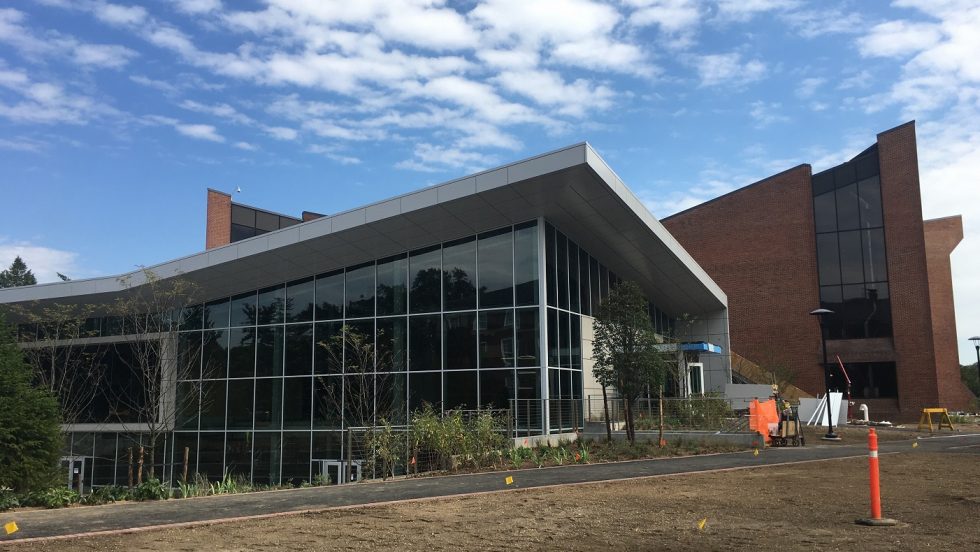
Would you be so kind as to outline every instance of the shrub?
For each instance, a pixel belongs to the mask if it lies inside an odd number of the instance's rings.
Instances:
[[[157,500],[164,500],[172,498],[172,489],[167,485],[155,478],[150,478],[133,488],[132,493],[133,499],[138,501]]]
[[[105,486],[93,489],[91,493],[81,498],[81,503],[87,505],[97,505],[106,504],[129,499],[130,495],[128,488],[120,486]]]
[[[380,473],[383,480],[394,476],[397,464],[402,455],[404,444],[403,435],[396,433],[389,421],[381,418],[379,427],[375,427],[368,433],[366,444],[373,453],[372,457],[374,464],[372,468],[375,473]]]
[[[8,487],[0,487],[0,512],[14,508],[20,505],[18,498],[12,489]]]
[[[326,486],[331,485],[332,481],[329,475],[321,473],[315,475],[312,480],[311,485],[314,486]]]
[[[52,509],[66,507],[79,502],[81,497],[77,491],[63,487],[55,487],[33,492],[25,496],[24,504],[28,506],[42,507]]]

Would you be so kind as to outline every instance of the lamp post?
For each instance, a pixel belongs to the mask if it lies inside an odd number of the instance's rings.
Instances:
[[[980,383],[980,336],[975,336],[968,339],[974,344],[977,354],[977,369],[978,383]]]
[[[817,316],[820,323],[822,343],[823,360],[823,364],[825,379],[826,405],[828,420],[828,433],[821,439],[832,441],[840,441],[841,439],[834,431],[834,427],[830,396],[829,382],[829,369],[827,359],[827,346],[826,348],[827,334],[825,320],[826,316],[834,314],[834,311],[823,308],[818,308],[809,313],[810,315]]]

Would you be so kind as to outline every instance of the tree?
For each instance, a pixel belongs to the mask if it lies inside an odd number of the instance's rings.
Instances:
[[[85,338],[96,337],[98,333],[86,326],[86,320],[94,314],[92,306],[53,304],[45,307],[34,305],[30,308],[14,307],[13,312],[39,329],[37,334],[22,341],[22,352],[33,373],[33,381],[57,398],[61,407],[61,420],[65,424],[106,421],[88,419],[89,408],[102,392],[102,386],[105,370],[103,359],[107,346],[103,344],[86,342]]]
[[[0,288],[15,287],[33,285],[37,284],[36,278],[19,255],[17,256],[9,268],[0,272]]]
[[[114,305],[114,313],[121,318],[125,330],[114,345],[117,361],[125,373],[110,379],[105,386],[120,422],[130,431],[142,433],[146,444],[140,450],[147,449],[153,459],[161,437],[173,430],[178,419],[196,415],[200,402],[206,401],[199,380],[200,376],[201,342],[180,347],[177,331],[183,325],[200,329],[203,316],[198,300],[199,289],[196,284],[180,277],[162,279],[148,269],[119,279],[126,290]],[[142,479],[143,453],[139,458],[138,480]],[[192,383],[178,393],[178,383],[186,380]],[[154,477],[152,463],[148,475]]]
[[[31,385],[31,372],[11,334],[5,319],[0,314],[0,467],[0,487],[9,487],[20,493],[44,487],[52,481],[58,466],[62,444],[57,400],[46,390]]]
[[[66,275],[59,272],[56,272],[56,274],[59,278],[61,281],[66,282],[71,281],[71,278]]]
[[[348,325],[344,325],[339,333],[315,344],[324,351],[331,366],[342,367],[343,376],[317,376],[320,383],[326,391],[318,396],[321,408],[342,415],[346,427],[373,427],[378,424],[398,422],[398,397],[393,385],[393,375],[382,373],[388,370],[392,361],[392,353],[377,345],[372,335],[367,335]],[[382,331],[378,333],[378,341],[385,339]],[[341,385],[335,384],[340,379]]]
[[[665,354],[657,350],[657,341],[649,314],[648,303],[638,285],[633,282],[623,281],[613,286],[609,295],[599,307],[594,326],[593,356],[595,361],[593,374],[600,386],[615,388],[623,400],[627,437],[631,443],[635,443],[635,425],[633,405],[638,398],[649,389],[662,387],[669,364]]]

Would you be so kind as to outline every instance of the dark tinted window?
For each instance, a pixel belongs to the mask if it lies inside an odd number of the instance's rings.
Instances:
[[[281,428],[282,410],[282,388],[283,378],[261,378],[255,380],[255,429],[277,429]]]
[[[283,433],[282,438],[282,483],[296,486],[304,481],[309,481],[311,467],[310,458],[311,436],[309,432],[292,431]]]
[[[857,184],[855,183],[836,189],[836,201],[838,225],[838,230],[842,231],[849,230],[856,230],[860,225],[859,205],[857,193]]]
[[[286,295],[286,322],[305,322],[313,320],[314,312],[314,281],[312,277],[287,284]]]
[[[819,280],[822,285],[836,284],[840,283],[840,263],[839,259],[836,233],[820,234],[816,235],[818,264],[819,274]]]
[[[229,357],[229,377],[233,378],[250,377],[254,377],[255,353],[255,328],[248,327],[244,328],[234,328],[230,330]]]
[[[515,261],[514,272],[515,292],[517,305],[532,305],[538,303],[538,236],[536,222],[517,228],[514,233]]]
[[[547,283],[546,288],[548,306],[557,306],[558,285],[557,282],[557,269],[556,260],[557,256],[556,247],[556,231],[549,223],[546,227],[545,241],[546,251],[545,258]]]
[[[342,334],[343,321],[334,321],[332,322],[320,322],[315,325],[314,348],[315,370],[316,374],[342,374],[342,342],[338,337]]]
[[[433,406],[439,411],[442,400],[442,372],[430,372],[428,373],[415,373],[409,374],[409,409],[413,412],[423,407],[425,403]]]
[[[515,393],[514,370],[480,370],[480,405],[485,408],[507,409],[511,407],[511,402],[515,397]]]
[[[232,326],[242,326],[255,325],[256,321],[256,292],[251,292],[232,298],[230,320]]]
[[[471,309],[476,307],[476,242],[472,237],[446,244],[443,249],[443,276],[444,310],[456,310]]]
[[[209,303],[205,306],[204,319],[204,326],[206,329],[215,328],[225,328],[229,326],[230,302],[228,298],[222,300]]]
[[[341,427],[341,418],[343,394],[343,376],[321,376],[315,378],[314,385],[313,412],[313,424],[315,429],[329,429]]]
[[[274,231],[279,229],[279,216],[277,215],[261,211],[256,211],[256,228],[265,232]]]
[[[580,312],[581,308],[580,301],[579,278],[579,269],[578,265],[579,247],[569,239],[568,243],[569,247],[568,256],[569,292],[569,309],[575,312]]]
[[[411,253],[409,261],[410,311],[414,313],[434,312],[440,310],[441,302],[441,261],[442,255],[441,250],[437,245],[436,247],[420,250]]]
[[[515,347],[514,338],[514,312],[511,308],[506,310],[486,311],[479,313],[479,368],[501,368],[514,366]]]
[[[346,280],[347,318],[369,317],[374,316],[375,282],[375,267],[373,263],[347,269]]]
[[[373,372],[375,368],[374,340],[375,334],[374,319],[366,320],[348,321],[345,325],[348,333],[345,338],[344,353],[345,373],[360,373]]]
[[[268,484],[275,485],[279,484],[281,452],[281,436],[279,432],[255,432],[254,436],[253,467],[253,483],[258,484]]]
[[[231,380],[228,384],[227,415],[227,427],[230,429],[251,429],[253,420],[252,412],[253,402],[253,384],[254,380],[249,379],[243,380]]]
[[[814,198],[814,215],[816,232],[832,232],[837,230],[836,194],[832,191],[819,195]]]
[[[233,243],[253,237],[257,235],[255,227],[241,225],[232,223],[231,230],[230,241]]]
[[[203,344],[202,377],[206,379],[224,378],[227,377],[227,369],[229,342],[229,330],[215,330],[203,332]]]
[[[547,365],[558,367],[561,362],[560,358],[559,339],[558,330],[559,332],[558,315],[558,311],[554,309],[547,309],[548,324],[547,327],[548,351]]]
[[[248,480],[251,476],[252,458],[252,432],[229,432],[226,436],[225,465],[225,470],[227,474],[233,477],[240,476]],[[220,473],[213,476],[216,480],[220,480],[222,476]]]
[[[862,228],[868,228],[879,227],[883,225],[882,205],[881,200],[879,178],[875,176],[858,183],[859,197],[859,205]]]
[[[517,344],[516,349],[517,353],[517,365],[522,367],[539,365],[539,340],[538,313],[537,309],[517,309],[517,324],[516,332]]]
[[[479,308],[488,308],[512,306],[514,301],[513,294],[513,235],[509,229],[481,235],[478,242],[479,282]]]
[[[591,315],[590,285],[589,284],[589,257],[584,249],[579,249],[579,276],[581,312],[587,315]]]
[[[344,292],[344,275],[342,270],[335,272],[317,276],[316,281],[316,320],[330,320],[343,318]]]
[[[477,391],[478,381],[478,372],[474,370],[466,370],[464,371],[448,371],[443,374],[444,378],[444,408],[448,410],[461,408],[466,409],[475,409],[478,405],[478,396]]]
[[[285,288],[281,285],[259,290],[258,297],[258,325],[282,323],[285,307]]]
[[[852,283],[859,283],[864,281],[863,262],[862,256],[861,233],[857,231],[851,231],[847,232],[841,232],[838,234],[840,257],[841,278],[841,283],[845,284]]]
[[[409,366],[412,371],[431,370],[440,370],[442,366],[441,358],[442,354],[442,325],[440,315],[426,315],[424,316],[413,316],[409,318],[410,329]]]
[[[556,242],[556,256],[557,268],[556,272],[557,278],[557,304],[559,308],[565,309],[569,309],[568,262],[568,240],[562,233],[558,232]]]
[[[285,375],[308,375],[312,374],[313,356],[313,324],[299,324],[286,326],[285,365]]]
[[[241,205],[232,204],[231,223],[245,226],[254,227],[256,222],[255,217],[255,210]]]
[[[407,349],[407,320],[404,316],[394,318],[379,318],[376,323],[377,333],[376,339],[378,356],[377,365],[377,371],[406,371]]]
[[[225,380],[203,381],[202,388],[201,413],[200,422],[202,430],[223,430],[225,422],[225,412],[226,390],[227,383]]]
[[[283,425],[284,429],[307,429],[311,427],[312,399],[312,377],[301,377],[297,378],[284,378]]]
[[[444,315],[445,339],[444,345],[445,355],[445,369],[449,370],[470,369],[475,369],[477,365],[476,312],[463,312]]]
[[[377,314],[381,316],[386,315],[405,314],[407,310],[407,290],[408,260],[405,255],[378,261],[377,270]]]
[[[256,377],[275,376],[281,376],[283,372],[284,326],[259,327],[256,351]]]

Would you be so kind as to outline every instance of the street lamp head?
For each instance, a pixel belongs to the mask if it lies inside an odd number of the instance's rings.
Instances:
[[[827,315],[834,314],[834,311],[827,309],[823,308],[819,308],[814,310],[809,313],[810,315],[821,316]]]
[[[980,347],[980,336],[975,336],[968,339],[977,347]]]

